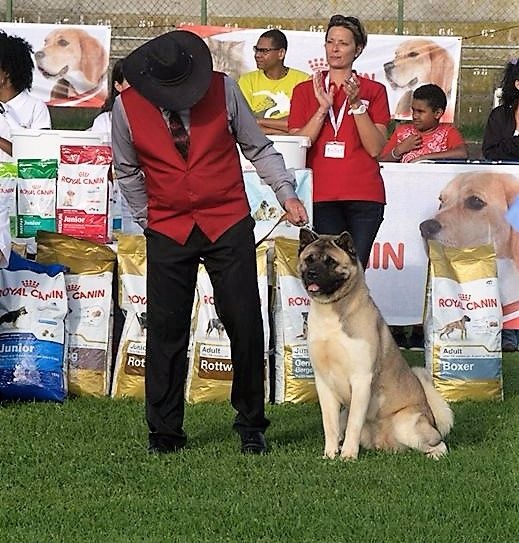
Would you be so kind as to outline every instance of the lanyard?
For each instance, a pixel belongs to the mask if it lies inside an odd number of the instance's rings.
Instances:
[[[336,119],[333,109],[333,105],[329,108],[328,113],[330,120],[334,133],[334,138],[337,139],[338,131],[342,123],[344,116],[346,107],[348,100],[347,95],[339,111]],[[325,79],[324,86],[326,91],[328,91],[330,84],[330,77],[328,73]]]

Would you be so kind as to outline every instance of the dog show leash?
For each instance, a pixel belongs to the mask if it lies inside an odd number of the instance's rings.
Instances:
[[[275,223],[268,231],[268,232],[259,239],[255,244],[256,248],[268,238],[277,227],[278,225],[287,220],[288,213],[285,212]],[[304,228],[309,230],[313,233],[317,235],[313,229],[313,227],[308,223],[306,223],[297,228]]]

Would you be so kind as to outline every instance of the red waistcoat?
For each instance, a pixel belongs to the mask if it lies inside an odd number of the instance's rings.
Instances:
[[[223,73],[214,72],[211,84],[205,96],[190,111],[190,141],[188,159],[184,160],[175,146],[167,125],[159,109],[131,88],[121,94],[138,159],[145,177],[145,184],[148,200],[148,226],[184,245],[195,223],[213,242],[228,229],[246,216],[250,211],[246,195],[235,141],[228,128],[224,81]]]

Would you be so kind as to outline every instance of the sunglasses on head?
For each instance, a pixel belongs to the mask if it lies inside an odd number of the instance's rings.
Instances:
[[[345,24],[352,24],[356,26],[358,26],[360,23],[359,19],[353,16],[334,15],[330,18],[329,25],[329,26],[333,26]]]

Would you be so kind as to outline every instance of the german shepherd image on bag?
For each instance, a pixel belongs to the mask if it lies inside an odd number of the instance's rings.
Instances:
[[[410,368],[400,352],[388,327],[371,297],[364,279],[364,272],[358,260],[351,235],[345,231],[340,236],[318,235],[307,229],[301,229],[300,236],[298,271],[311,301],[308,318],[308,344],[322,416],[325,438],[324,458],[334,458],[340,452],[341,459],[357,459],[360,445],[367,449],[401,450],[416,449],[435,459],[447,454],[447,447],[443,440],[453,426],[453,414],[447,403],[433,387],[432,380],[424,368]]]

